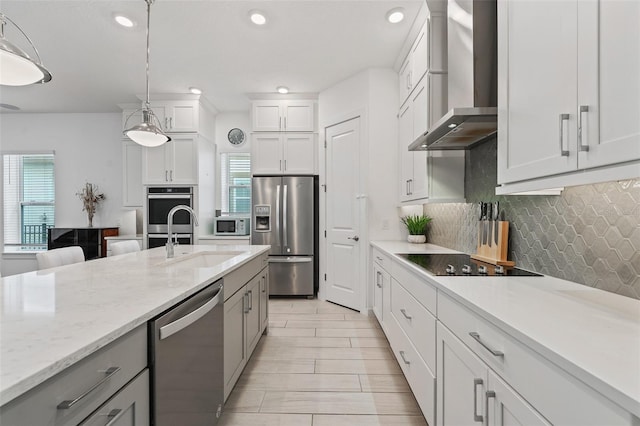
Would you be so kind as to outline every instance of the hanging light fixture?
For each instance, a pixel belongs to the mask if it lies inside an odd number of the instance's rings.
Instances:
[[[150,107],[149,92],[149,63],[150,45],[149,41],[150,15],[151,6],[154,0],[144,0],[147,5],[147,18],[146,41],[147,45],[146,56],[146,98],[144,106],[142,109],[142,122],[124,131],[124,135],[128,137],[135,142],[143,146],[150,147],[154,147],[159,146],[171,140],[171,138],[162,131],[160,123]],[[129,116],[125,124],[125,129],[130,118],[140,110],[138,110]]]
[[[31,40],[18,25],[0,11],[0,85],[17,86],[22,86],[37,83],[45,83],[51,80],[52,76],[49,72],[43,65],[38,52]],[[36,59],[32,59],[26,52],[4,38],[4,26],[8,23],[12,24],[25,38],[35,53]]]

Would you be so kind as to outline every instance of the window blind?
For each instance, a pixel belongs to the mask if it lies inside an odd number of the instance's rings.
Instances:
[[[232,215],[250,214],[251,206],[251,165],[249,153],[221,153],[221,210],[225,213]]]
[[[4,245],[46,245],[46,239],[47,229],[54,226],[55,220],[55,183],[54,156],[50,154],[26,155],[16,155],[3,155],[3,173],[4,183],[3,187],[4,231]]]

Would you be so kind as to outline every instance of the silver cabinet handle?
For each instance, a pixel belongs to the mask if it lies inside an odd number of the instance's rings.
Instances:
[[[282,160],[279,160],[279,170],[282,171]]]
[[[197,321],[213,309],[220,301],[222,293],[222,286],[215,296],[202,306],[186,315],[164,326],[159,329],[159,337],[161,341],[180,331]]]
[[[113,377],[113,376],[122,369],[119,367],[111,367],[104,371],[106,377],[104,377],[90,388],[82,394],[76,398],[71,400],[65,400],[57,405],[57,409],[69,409],[71,408],[82,400],[104,383]]]
[[[280,246],[280,224],[281,220],[280,213],[280,192],[281,186],[277,184],[276,189],[276,203],[275,226],[275,242],[276,247]]]
[[[168,170],[165,170],[165,181],[168,182]]]
[[[489,425],[489,399],[494,397],[495,399],[496,395],[495,391],[488,391],[484,394],[486,395],[485,402],[485,414],[487,425]]]
[[[284,128],[286,131],[287,127],[287,118],[285,115],[284,120]]]
[[[495,350],[491,348],[485,343],[481,340],[480,335],[476,332],[469,332],[469,335],[475,340],[482,346],[490,352],[493,356],[498,357],[504,357],[504,353],[500,351]]]
[[[304,257],[295,256],[291,257],[276,257],[270,258],[268,262],[271,263],[310,263],[314,260],[313,259],[312,257]]]
[[[376,259],[380,262],[384,261],[382,260],[384,259],[378,256],[376,256]]]
[[[283,185],[283,216],[282,220],[283,228],[283,248],[288,247],[288,235],[287,237],[288,229],[288,215],[287,217],[288,211],[288,185]],[[285,162],[286,165],[286,159]]]
[[[287,171],[287,161],[285,158],[284,163],[284,171]]]
[[[244,292],[246,293],[243,296],[243,301],[244,313],[248,313],[250,311],[249,307],[248,296],[248,292]]]
[[[381,279],[382,275],[380,271],[376,271],[376,284],[378,288],[382,288]]]
[[[410,179],[409,182],[409,195],[412,195],[413,193],[413,179]]]
[[[483,380],[478,378],[474,378],[473,384],[474,388],[474,404],[473,402],[474,408],[473,416],[474,418],[474,422],[483,422],[483,416],[479,414],[477,414],[478,407],[477,400],[477,391],[478,385],[482,385],[483,384]]]
[[[359,237],[357,235],[352,237],[347,237],[347,239],[350,239],[355,241],[355,242],[359,241]]]
[[[569,151],[565,149],[564,136],[564,132],[565,128],[564,123],[565,121],[569,120],[570,116],[569,114],[560,114],[559,117],[559,140],[560,146],[561,156],[569,156]]]
[[[411,320],[412,318],[413,317],[407,314],[405,309],[400,309],[400,311],[406,319]]]
[[[169,117],[169,128],[171,129],[173,128],[172,117]]]
[[[410,365],[410,361],[408,361],[405,357],[405,352],[403,351],[399,351],[399,353],[402,359],[405,364]]]
[[[250,312],[252,309],[252,290],[249,290],[248,293],[249,309]]]
[[[107,424],[104,425],[106,426],[110,426],[115,425],[118,420],[125,414],[125,411],[121,409],[112,409],[107,415],[107,416],[109,420]]]
[[[279,130],[282,130],[282,117],[280,117],[279,120]]]
[[[169,173],[170,180],[171,182],[173,181],[172,172],[174,171],[170,170]]]
[[[585,105],[581,105],[579,108],[578,121],[578,128],[579,150],[582,152],[589,152],[589,143],[587,130],[584,124],[585,118],[583,121],[583,114],[589,112],[589,106]]]
[[[165,124],[165,129],[169,128],[168,127],[168,118],[166,117],[164,118]]]

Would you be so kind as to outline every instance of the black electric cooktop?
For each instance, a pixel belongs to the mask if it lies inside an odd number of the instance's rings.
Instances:
[[[435,275],[442,276],[543,276],[540,274],[513,267],[499,267],[472,259],[466,254],[396,254],[402,257]]]

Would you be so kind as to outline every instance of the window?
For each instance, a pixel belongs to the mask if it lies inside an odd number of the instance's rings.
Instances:
[[[221,153],[221,209],[223,214],[236,215],[246,215],[250,214],[251,204],[251,178],[250,153]]]
[[[40,248],[47,245],[47,230],[55,225],[55,193],[54,154],[4,154],[3,159],[3,192],[4,246],[19,245],[34,248]]]

